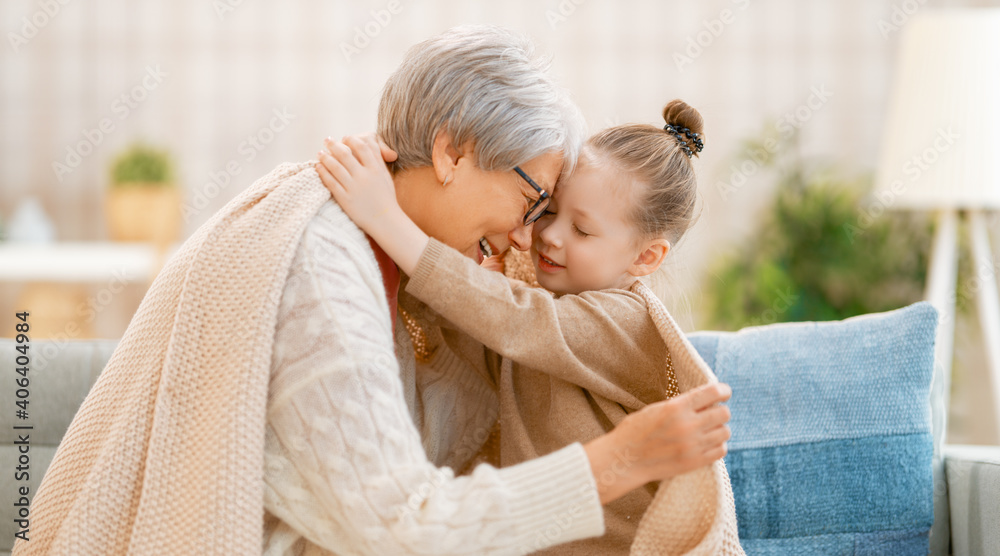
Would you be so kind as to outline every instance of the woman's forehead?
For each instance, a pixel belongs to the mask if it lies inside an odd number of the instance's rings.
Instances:
[[[556,182],[559,178],[561,173],[563,160],[561,153],[551,152],[535,158],[520,166],[521,170],[536,184],[551,195],[557,186]],[[522,190],[530,196],[537,195],[537,191],[532,187],[530,183],[515,172],[514,176]]]

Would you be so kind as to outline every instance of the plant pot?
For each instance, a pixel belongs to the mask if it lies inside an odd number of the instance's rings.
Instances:
[[[181,192],[178,187],[159,184],[151,185],[135,183],[115,186],[108,190],[106,203],[107,219],[110,238],[116,241],[141,242],[150,242],[162,245],[171,244],[178,239],[180,228]]]

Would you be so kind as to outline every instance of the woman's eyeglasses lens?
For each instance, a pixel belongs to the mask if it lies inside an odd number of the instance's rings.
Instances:
[[[520,167],[515,166],[515,171],[539,193],[540,197],[529,209],[525,216],[523,221],[525,226],[530,225],[543,215],[548,206],[550,197],[548,193],[534,182]]]

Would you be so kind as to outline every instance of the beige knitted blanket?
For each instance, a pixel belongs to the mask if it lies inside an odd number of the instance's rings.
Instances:
[[[330,195],[309,165],[283,164],[231,201],[188,239],[155,279],[120,343],[70,425],[41,484],[31,507],[30,541],[17,540],[12,554],[111,555],[130,554],[208,555],[259,554],[263,543],[263,466],[265,415],[273,338],[279,301],[296,246],[307,224]]]
[[[654,498],[640,522],[630,553],[639,556],[733,556],[745,554],[739,543],[734,500],[730,480],[723,460],[718,460],[712,465],[661,482]],[[718,381],[714,373],[686,337],[658,297],[642,281],[636,281],[630,290],[643,298],[655,325],[666,343],[679,388],[682,393],[705,384]],[[505,259],[505,274],[509,277],[521,280],[533,286],[539,287],[530,258],[526,253],[511,251]]]

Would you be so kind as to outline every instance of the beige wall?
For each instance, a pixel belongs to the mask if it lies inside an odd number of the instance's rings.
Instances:
[[[745,160],[741,141],[761,133],[767,123],[799,110],[803,153],[835,161],[848,173],[874,168],[898,33],[893,27],[905,23],[904,10],[997,3],[971,0],[630,0],[524,0],[497,2],[395,0],[399,8],[385,26],[375,23],[371,10],[384,11],[391,2],[219,0],[62,0],[0,2],[5,42],[0,52],[0,215],[9,218],[19,199],[37,195],[55,221],[60,240],[105,239],[102,201],[110,158],[124,145],[140,137],[168,147],[175,156],[188,202],[204,194],[208,203],[185,224],[188,235],[238,191],[282,161],[311,159],[322,138],[372,130],[380,87],[408,46],[457,23],[491,22],[529,33],[541,51],[553,54],[553,70],[575,97],[593,128],[631,121],[659,123],[663,103],[679,96],[701,110],[707,121],[706,149],[699,163],[704,203],[702,220],[676,251],[671,266],[678,294],[674,308],[683,327],[691,329],[697,307],[687,307],[684,299],[696,299],[705,261],[747,234],[755,210],[767,201],[773,180],[758,174],[724,200],[717,186],[730,180],[731,167]],[[105,117],[114,127],[73,170],[58,178],[53,163],[67,163],[67,149],[76,149]],[[378,33],[350,59],[341,50],[367,25]],[[207,187],[213,173],[223,173],[231,160],[240,171],[220,193]],[[48,21],[23,43],[10,35],[24,32],[24,18]],[[276,110],[295,116],[279,132],[267,130]],[[245,141],[253,134],[270,141],[258,151]],[[131,109],[120,99],[135,92]]]
[[[61,0],[0,4],[6,43],[0,50],[0,214],[10,216],[19,198],[37,194],[56,221],[59,239],[88,240],[106,238],[102,202],[109,160],[124,144],[141,137],[166,146],[175,154],[189,203],[204,195],[205,207],[188,218],[185,230],[190,233],[234,194],[281,161],[310,159],[322,137],[372,130],[380,86],[409,45],[458,23],[489,22],[528,32],[541,51],[552,54],[554,70],[574,95],[593,128],[629,121],[658,122],[661,106],[670,98],[682,97],[701,110],[707,121],[707,144],[701,164],[705,214],[672,263],[683,290],[693,287],[705,257],[749,228],[753,211],[766,201],[771,180],[756,175],[724,201],[717,184],[730,181],[730,167],[743,160],[740,141],[760,133],[765,124],[806,105],[816,90],[829,91],[829,99],[799,112],[804,152],[840,161],[850,171],[870,169],[875,162],[895,44],[893,9],[977,4],[973,1],[913,0],[720,0],[697,2],[650,0],[565,0],[498,2],[439,2],[395,0],[398,9],[385,26],[376,26],[371,10],[384,11],[391,2],[190,0]],[[83,130],[97,130],[104,119],[114,126],[80,161],[79,166],[60,176],[53,164],[74,162],[67,149],[86,152],[91,143]],[[349,60],[343,50],[367,24],[378,33]],[[228,161],[235,161],[240,171],[221,192],[207,186],[214,172],[223,180]],[[295,116],[277,133],[267,130],[276,110]],[[30,39],[23,18],[46,22]],[[250,135],[261,135],[260,150],[246,141]],[[47,18],[45,6],[58,6],[59,13]]]

